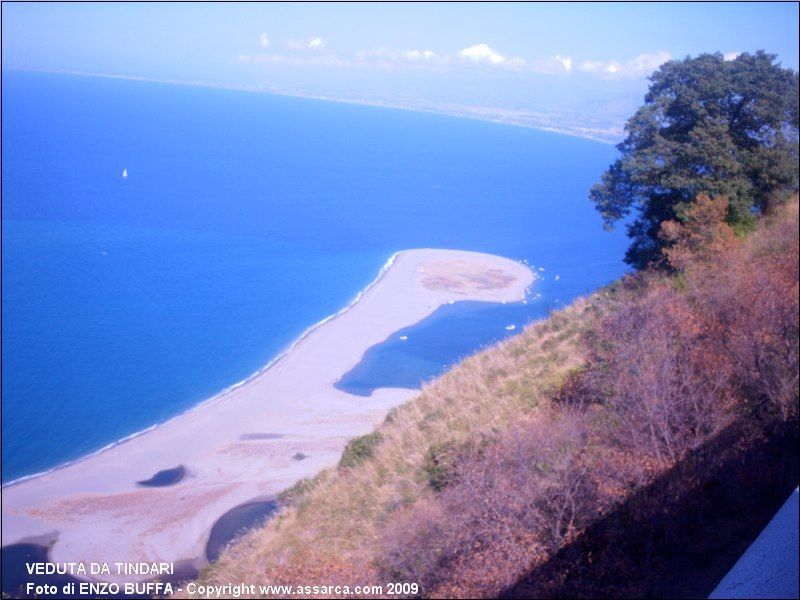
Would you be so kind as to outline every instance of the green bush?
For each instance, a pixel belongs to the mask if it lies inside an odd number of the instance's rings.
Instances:
[[[375,448],[382,442],[383,436],[376,431],[350,440],[344,450],[339,463],[339,468],[344,469],[356,466],[363,463],[374,455]]]
[[[431,488],[439,492],[455,480],[455,445],[451,442],[444,442],[442,443],[435,443],[430,445],[423,459],[422,469]]]

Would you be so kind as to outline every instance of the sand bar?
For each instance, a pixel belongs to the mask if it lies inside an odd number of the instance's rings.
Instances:
[[[421,249],[398,253],[381,277],[349,309],[314,329],[271,367],[248,382],[148,432],[71,465],[3,488],[3,545],[31,539],[57,539],[49,555],[54,562],[174,562],[189,560],[201,565],[210,528],[221,515],[237,505],[273,494],[336,463],[347,440],[369,431],[383,420],[387,411],[417,393],[406,389],[378,389],[370,398],[351,395],[333,388],[334,381],[358,363],[366,350],[398,330],[418,322],[444,304],[458,300],[521,301],[535,276],[526,265],[493,255],[449,250]],[[175,486],[144,488],[135,484],[181,464],[187,473]],[[307,457],[297,461],[298,452]]]

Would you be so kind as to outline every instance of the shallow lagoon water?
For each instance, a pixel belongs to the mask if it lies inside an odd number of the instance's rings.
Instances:
[[[485,302],[459,302],[441,307],[424,320],[410,327],[397,331],[384,341],[370,348],[359,363],[336,382],[335,387],[349,393],[369,397],[377,388],[390,387],[418,389],[422,383],[443,374],[448,368],[477,351],[516,334],[526,325],[541,317],[546,305],[532,298],[526,305],[520,302],[503,305]]]

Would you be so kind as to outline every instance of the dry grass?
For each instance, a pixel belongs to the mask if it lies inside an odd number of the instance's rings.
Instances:
[[[375,558],[383,522],[399,508],[413,504],[431,488],[424,464],[432,448],[461,444],[481,433],[492,434],[517,421],[521,417],[543,408],[570,372],[581,365],[583,358],[579,349],[579,333],[597,310],[589,300],[579,300],[569,307],[527,328],[519,335],[463,361],[439,379],[425,386],[418,397],[392,410],[378,430],[381,440],[368,460],[349,468],[331,468],[322,473],[312,482],[305,481],[290,492],[293,504],[273,521],[243,537],[200,575],[203,583],[225,584],[231,581],[307,582],[336,583],[338,573],[351,584],[353,575],[363,574],[362,583],[375,583]]]
[[[442,290],[465,293],[469,291],[504,289],[512,284],[517,278],[500,268],[493,268],[482,265],[460,260],[443,260],[429,263],[420,268],[420,272],[423,277],[421,285],[432,290]]]

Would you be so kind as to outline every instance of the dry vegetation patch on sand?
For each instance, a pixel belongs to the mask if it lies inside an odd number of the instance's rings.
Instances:
[[[433,290],[444,290],[459,293],[467,293],[482,290],[502,289],[508,287],[515,279],[513,275],[504,270],[461,260],[443,260],[428,263],[419,268],[422,276],[422,284],[425,288]]]

